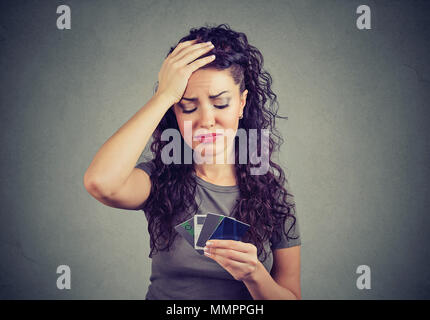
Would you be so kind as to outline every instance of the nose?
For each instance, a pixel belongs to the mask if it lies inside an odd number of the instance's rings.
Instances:
[[[201,108],[200,121],[200,127],[207,129],[209,129],[215,125],[215,118],[213,110],[212,111],[213,107],[209,105],[204,106],[206,107]]]

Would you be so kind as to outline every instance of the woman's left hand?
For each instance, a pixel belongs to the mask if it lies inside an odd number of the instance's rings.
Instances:
[[[242,281],[250,280],[255,273],[260,262],[257,257],[257,249],[254,244],[231,240],[216,240],[210,239],[206,244],[204,254],[218,263],[234,277],[234,279]]]

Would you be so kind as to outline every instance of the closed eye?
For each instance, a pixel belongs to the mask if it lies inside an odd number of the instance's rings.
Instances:
[[[224,105],[218,106],[215,105],[214,107],[221,109],[225,108],[229,106],[228,104]]]
[[[228,104],[224,105],[220,105],[220,106],[215,105],[213,106],[219,109],[222,109],[227,107],[230,105]],[[183,109],[182,112],[185,113],[190,113],[194,112],[197,108],[195,108],[191,110],[187,110]]]
[[[182,110],[183,113],[190,113],[194,112],[197,108],[190,110]]]

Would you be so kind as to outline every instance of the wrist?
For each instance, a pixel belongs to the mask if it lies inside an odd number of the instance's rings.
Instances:
[[[248,275],[246,279],[245,279],[242,281],[246,284],[254,285],[258,283],[260,281],[262,273],[265,269],[264,265],[258,259],[258,262],[256,266],[254,271]]]
[[[154,98],[158,100],[164,105],[167,107],[165,108],[169,108],[176,103],[174,99],[171,97],[163,93],[156,92],[154,95]]]

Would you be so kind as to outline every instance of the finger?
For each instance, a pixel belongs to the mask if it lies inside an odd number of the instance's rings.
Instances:
[[[188,68],[191,73],[203,66],[215,60],[215,56],[213,54],[212,56],[208,56],[203,58],[198,59],[195,61],[189,64],[186,68]]]
[[[211,256],[209,256],[225,269],[235,270],[239,270],[242,272],[251,272],[255,269],[252,266],[246,263],[231,260],[222,256],[217,255]]]
[[[171,57],[175,57],[182,49],[193,44],[198,40],[196,39],[192,39],[194,40],[190,40],[179,43],[175,48],[170,54],[169,56]]]
[[[248,253],[246,253],[230,249],[218,248],[208,248],[206,252],[210,254],[210,256],[218,256],[231,260],[244,263],[249,263],[250,261],[250,257]]]
[[[216,240],[210,239],[205,245],[211,248],[225,248],[243,252],[249,252],[252,245],[248,243],[245,243],[241,241],[231,240]]]
[[[186,63],[185,65],[187,65],[191,63],[197,59],[202,57],[202,55],[206,55],[210,53],[210,51],[214,49],[214,46],[209,44],[203,47],[190,52],[183,57],[182,61]]]
[[[172,62],[181,61],[181,65],[186,65],[197,58],[204,53],[208,51],[213,48],[206,42],[202,42],[204,43],[197,43],[192,45],[185,48],[175,56],[172,60]]]

